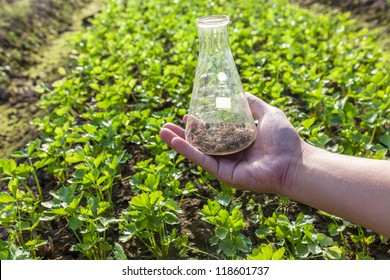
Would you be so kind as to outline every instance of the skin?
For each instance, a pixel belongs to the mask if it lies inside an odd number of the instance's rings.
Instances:
[[[220,181],[241,189],[257,192],[278,194],[338,216],[384,235],[390,238],[390,161],[360,158],[333,153],[312,146],[302,140],[283,112],[247,92],[248,101],[254,117],[258,120],[256,140],[250,147],[241,152],[226,156],[210,156],[204,154],[189,144],[185,139],[184,129],[172,123],[167,123],[160,131],[161,138],[172,148],[213,175]]]

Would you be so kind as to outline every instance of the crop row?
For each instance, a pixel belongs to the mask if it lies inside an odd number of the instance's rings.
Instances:
[[[90,0],[73,0],[64,2],[57,0],[23,1],[14,1],[0,0],[0,29],[0,86],[8,83],[10,77],[20,77],[23,70],[34,64],[34,54],[37,54],[42,46],[45,46],[51,37],[65,31],[72,23],[72,10],[76,9],[90,2]]]

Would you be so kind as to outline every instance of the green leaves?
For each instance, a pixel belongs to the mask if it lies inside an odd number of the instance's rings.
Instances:
[[[389,150],[390,148],[390,134],[384,134],[386,135],[381,135],[379,138],[380,142],[384,144]]]
[[[114,248],[114,256],[115,260],[127,260],[127,257],[125,252],[123,248],[119,243],[115,243]]]
[[[77,230],[82,227],[83,223],[81,220],[76,217],[70,217],[69,220],[69,226],[73,231]]]
[[[9,193],[4,192],[0,192],[0,203],[3,203],[16,202],[15,198],[8,194]]]
[[[13,173],[15,170],[17,166],[15,161],[11,159],[0,159],[0,173],[4,173],[8,175],[13,175]]]
[[[205,221],[215,226],[215,235],[211,241],[211,245],[217,245],[226,257],[233,258],[233,259],[238,258],[240,252],[249,252],[252,245],[250,240],[240,232],[245,228],[246,224],[243,220],[243,215],[239,210],[240,206],[232,207],[229,211],[221,207],[220,203],[216,201],[208,200],[206,205],[204,205],[201,213]],[[226,203],[226,199],[221,199],[221,195],[219,200],[220,200],[224,206]],[[228,200],[230,203],[230,198]]]
[[[301,213],[296,217],[295,221],[291,221],[288,217],[278,212],[273,212],[272,217],[268,217],[256,233],[260,239],[266,239],[267,235],[274,234],[278,240],[277,245],[290,248],[287,258],[300,259],[315,258],[318,256],[334,259],[334,258],[341,259],[345,257],[342,251],[331,237],[323,233],[317,233],[313,224],[313,217]],[[264,247],[252,252],[251,258],[259,258],[272,259],[275,249],[271,247],[265,247]],[[282,253],[278,250],[277,256],[279,257]],[[338,256],[335,252],[341,252]]]
[[[252,253],[246,257],[249,260],[279,260],[283,259],[283,258],[285,251],[284,247],[281,248],[277,250],[275,250],[271,244],[262,244],[257,248],[253,249]]]
[[[160,191],[154,191],[156,192],[148,193],[143,193],[132,198],[131,205],[135,207],[135,208],[146,209],[153,209],[155,204],[159,203],[164,199],[162,196],[162,192]]]
[[[150,250],[156,258],[167,258],[170,246],[177,240],[177,229],[173,229],[169,234],[168,229],[168,225],[176,225],[180,223],[180,221],[177,214],[182,212],[177,204],[173,199],[164,197],[162,191],[154,191],[141,193],[133,197],[128,208],[123,213],[122,221],[120,224],[122,236],[118,239],[122,242],[127,242],[135,236],[143,240],[148,245]]]
[[[223,206],[226,207],[230,204],[232,197],[229,195],[217,195],[219,196],[215,196],[217,197],[215,198],[218,203]]]
[[[179,224],[180,220],[179,219],[174,213],[170,212],[165,212],[163,215],[163,219],[165,223],[172,225]]]
[[[72,163],[77,163],[86,160],[86,156],[84,151],[82,147],[77,146],[72,152],[72,150],[67,152],[65,159],[67,162]]]
[[[202,210],[202,213],[207,217],[211,217],[216,216],[219,212],[221,208],[220,204],[217,201],[207,200],[207,205],[204,206]]]
[[[307,119],[303,121],[302,120],[302,125],[305,129],[309,129],[315,122],[316,118],[314,117]]]

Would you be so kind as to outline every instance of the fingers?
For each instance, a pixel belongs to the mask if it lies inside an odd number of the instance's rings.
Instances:
[[[168,123],[163,126],[163,129],[167,129],[169,130],[178,136],[184,139],[185,139],[185,130],[179,126],[176,125],[172,123]]]
[[[186,141],[179,137],[175,137],[177,138],[173,138],[171,143],[173,148],[179,153],[194,163],[200,166],[205,170],[216,176],[218,169],[218,163],[216,159],[208,155],[203,154],[202,152],[195,148]]]
[[[245,93],[251,110],[256,119],[261,119],[267,111],[268,111],[273,108],[272,106],[268,104],[264,101],[257,97],[247,92]]]
[[[168,145],[179,153],[201,167],[215,176],[218,171],[218,163],[216,159],[208,155],[204,154],[186,141],[184,135],[184,130],[174,124],[168,123],[162,128],[160,132],[160,136]]]
[[[159,136],[160,134],[161,139],[165,142],[172,148],[172,141],[175,137],[179,137],[178,135],[171,130],[167,128],[166,129],[165,126],[160,130]]]

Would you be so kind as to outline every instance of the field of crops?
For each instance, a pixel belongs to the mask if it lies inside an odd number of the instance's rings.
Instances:
[[[219,182],[206,172],[173,151],[160,139],[159,132],[164,123],[171,122],[183,125],[182,118],[187,112],[197,63],[199,44],[195,19],[210,14],[228,14],[232,20],[229,28],[230,44],[245,90],[282,109],[305,141],[333,152],[385,160],[390,158],[390,54],[380,49],[375,31],[363,29],[346,14],[330,15],[318,14],[291,4],[285,0],[233,1],[107,0],[104,9],[92,19],[89,28],[73,37],[74,48],[68,66],[58,70],[65,77],[52,83],[41,83],[36,91],[41,95],[39,106],[45,113],[42,118],[33,120],[41,135],[8,158],[0,159],[0,259],[322,259],[390,259],[390,241],[386,238],[342,219],[295,202],[285,197],[240,191]]]

